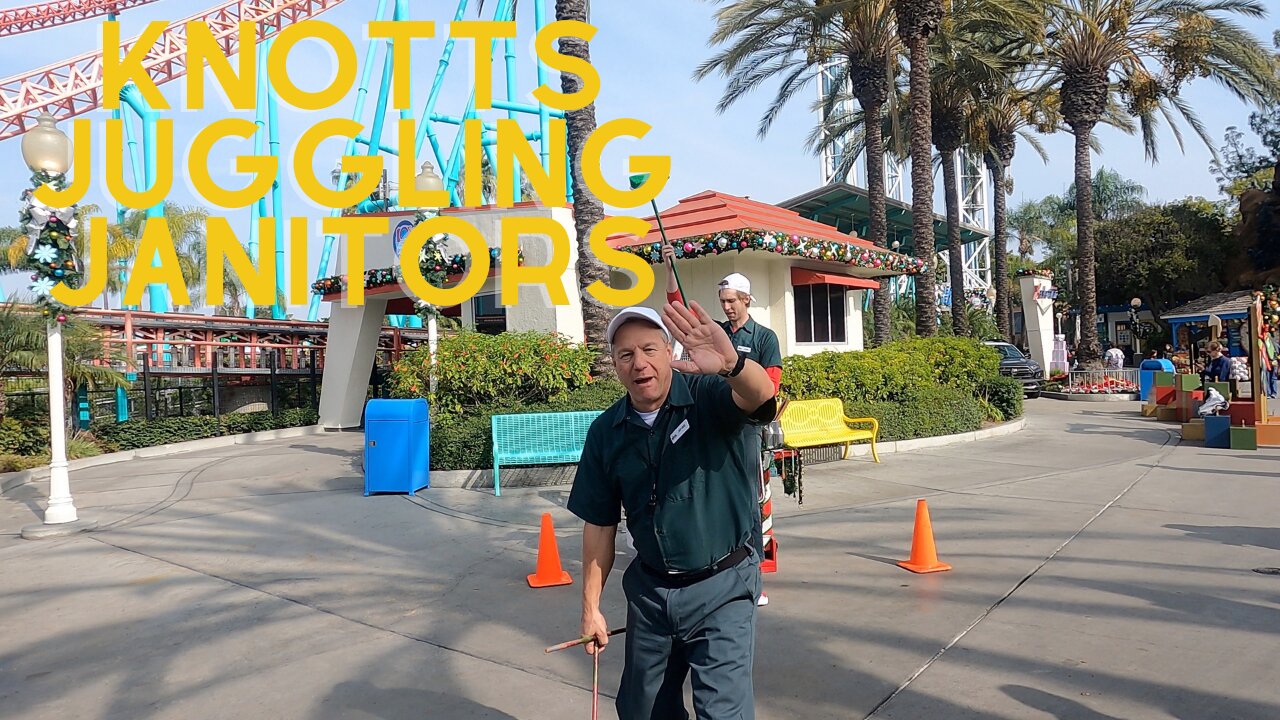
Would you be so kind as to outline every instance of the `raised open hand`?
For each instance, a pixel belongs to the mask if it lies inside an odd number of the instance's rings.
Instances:
[[[717,374],[732,370],[737,364],[738,354],[727,334],[698,303],[692,302],[689,308],[678,302],[665,304],[662,314],[665,326],[682,345],[690,360],[673,361],[672,367],[682,372],[704,374]]]
[[[676,256],[674,248],[670,243],[663,243],[661,246],[661,256],[664,262],[669,264],[673,262]]]

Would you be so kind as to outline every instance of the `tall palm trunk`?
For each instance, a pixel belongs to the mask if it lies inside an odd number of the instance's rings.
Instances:
[[[988,168],[991,172],[994,186],[993,221],[993,281],[996,290],[995,309],[996,322],[1001,338],[1007,341],[1011,340],[1011,326],[1007,261],[1007,240],[1006,217],[1007,212],[1006,193],[1006,166],[1002,159],[998,159],[989,154],[986,158]]]
[[[567,141],[571,164],[574,215],[578,255],[577,268],[586,343],[597,352],[592,371],[597,376],[613,373],[604,335],[610,316],[609,309],[587,293],[586,288],[596,281],[609,282],[606,268],[593,254],[589,245],[590,234],[595,225],[603,219],[603,206],[591,192],[584,181],[581,169],[581,153],[586,140],[596,128],[595,108],[593,103],[581,109],[566,113]],[[587,23],[587,7],[589,0],[556,0],[556,20],[575,20]],[[562,54],[590,61],[589,44],[579,38],[565,37],[560,40],[559,49]],[[580,78],[569,73],[561,73],[562,92],[567,94],[576,93],[582,85]]]
[[[887,203],[886,199],[883,130],[881,122],[886,93],[883,88],[871,88],[860,94],[858,100],[864,111],[864,119],[867,189],[869,208],[868,240],[879,247],[887,248]],[[891,341],[891,314],[892,304],[890,278],[880,279],[880,285],[873,298],[874,336],[872,345],[879,346]]]
[[[928,337],[936,334],[937,322],[934,270],[936,252],[933,231],[933,197],[929,36],[937,30],[943,12],[939,0],[895,0],[899,36],[908,48],[910,57],[909,90],[910,142],[912,189],[913,240],[917,256],[927,262],[927,270],[915,275],[916,293],[916,329],[919,336]]]
[[[958,336],[969,336],[967,309],[968,304],[965,297],[963,248],[960,236],[960,207],[955,148],[944,149],[940,147],[939,151],[942,158],[943,178],[947,222],[948,260],[951,291],[951,312],[953,333]]]
[[[1077,357],[1084,368],[1100,367],[1101,351],[1098,334],[1096,313],[1097,303],[1095,265],[1094,215],[1093,208],[1090,144],[1093,122],[1081,122],[1072,125],[1075,141],[1075,167],[1077,242],[1078,294],[1081,316],[1081,335]]]

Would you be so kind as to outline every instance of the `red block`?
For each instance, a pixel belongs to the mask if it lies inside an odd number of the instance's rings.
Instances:
[[[1154,388],[1154,402],[1159,405],[1170,405],[1174,403],[1176,396],[1176,388],[1172,386],[1166,386],[1162,387],[1158,386]]]
[[[1255,404],[1251,401],[1231,401],[1228,413],[1231,419],[1231,423],[1233,427],[1246,426],[1254,426],[1256,422],[1255,413]]]

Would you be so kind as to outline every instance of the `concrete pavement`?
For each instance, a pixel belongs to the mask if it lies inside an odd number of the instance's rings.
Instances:
[[[1137,403],[1084,404],[1028,401],[1028,429],[1012,436],[900,455],[806,467],[804,506],[774,488],[781,571],[764,577],[772,603],[760,611],[756,675],[758,718],[1215,718],[1279,718],[1280,578],[1250,571],[1279,564],[1280,451],[1236,452],[1178,445],[1176,427],[1137,417]],[[38,521],[46,486],[23,486],[0,498],[0,716],[7,718],[508,718],[557,720],[589,716],[591,667],[578,650],[546,655],[541,648],[577,635],[580,585],[578,523],[563,509],[568,487],[505,488],[501,499],[481,490],[431,488],[413,496],[361,496],[360,435],[343,433],[142,460],[74,472],[71,485],[82,516],[99,521],[99,531],[65,540],[19,540],[20,527]],[[892,565],[909,554],[915,499],[928,498],[939,553],[952,572],[917,576]],[[539,517],[545,510],[555,517],[560,551],[574,585],[534,591],[524,583],[536,559]],[[606,597],[606,616],[615,627],[624,621],[617,573],[630,561],[622,541]],[[601,660],[602,689],[612,696],[621,667],[618,647]],[[602,699],[602,717],[613,717],[611,700]]]

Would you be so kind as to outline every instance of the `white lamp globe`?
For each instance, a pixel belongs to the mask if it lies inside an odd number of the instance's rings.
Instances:
[[[32,171],[61,175],[66,174],[70,168],[72,159],[70,138],[57,127],[55,117],[44,111],[36,119],[36,126],[27,131],[22,137],[21,150],[24,161]]]

